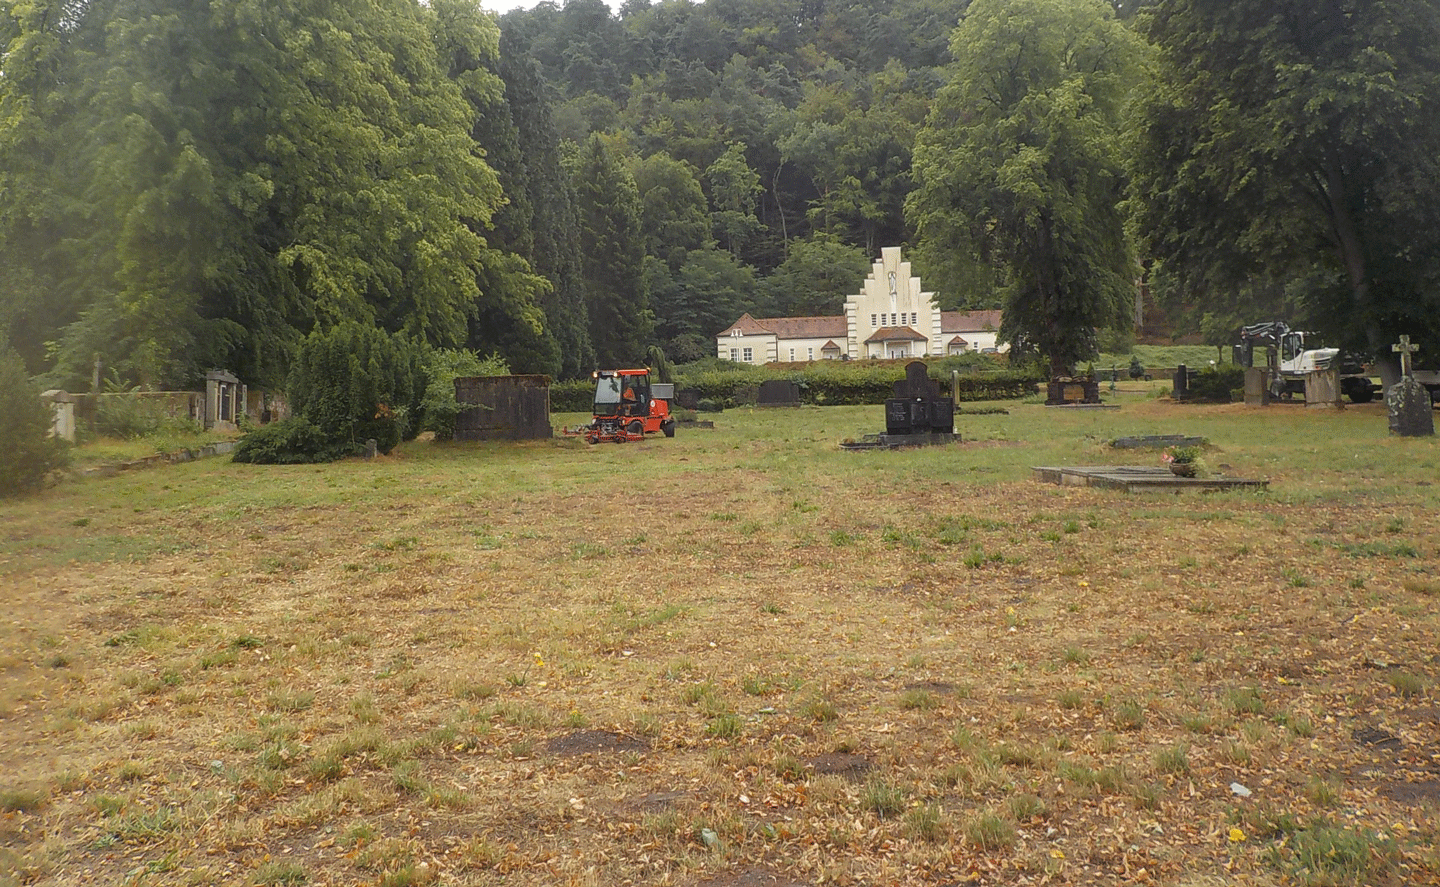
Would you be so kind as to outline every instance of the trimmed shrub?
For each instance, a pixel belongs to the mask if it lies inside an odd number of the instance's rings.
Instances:
[[[892,396],[895,382],[904,378],[907,361],[819,361],[776,368],[708,358],[675,369],[677,388],[695,391],[701,411],[753,404],[761,382],[774,379],[794,380],[799,384],[802,402],[820,405],[879,405]],[[927,360],[931,378],[938,380],[942,396],[949,396],[951,371],[959,370],[959,401],[1018,399],[1032,394],[1041,376],[1034,367],[1012,367],[988,355],[971,354]],[[559,382],[551,387],[551,409],[562,412],[591,412],[594,387],[592,379]]]
[[[286,386],[296,423],[275,423],[281,427],[238,449],[246,456],[235,461],[264,462],[330,461],[360,452],[366,439],[375,439],[379,452],[388,453],[402,440],[413,438],[419,431],[426,385],[420,349],[403,336],[388,334],[377,328],[352,322],[312,334],[303,342]],[[259,433],[262,429],[248,433],[245,440]]]
[[[1219,403],[1227,403],[1232,401],[1232,390],[1244,388],[1244,368],[1232,365],[1217,365],[1204,368],[1197,372],[1189,386],[1189,400]]]
[[[372,437],[383,454],[390,451],[403,439],[413,438],[418,431],[425,384],[419,350],[402,336],[390,335],[377,328],[352,322],[309,336],[302,345],[287,386],[295,415],[314,424],[331,440],[350,443],[354,452]]]
[[[63,443],[50,435],[52,417],[40,399],[39,392],[27,375],[23,361],[17,353],[7,348],[0,355],[0,497],[15,495],[40,489],[50,474],[67,463],[68,455]]]
[[[237,444],[232,457],[233,462],[261,464],[297,464],[334,461],[353,452],[353,447],[347,442],[336,441],[325,434],[315,425],[301,418],[294,417],[259,427],[247,433]]]
[[[593,400],[596,384],[595,380],[588,378],[569,380],[553,383],[550,388],[550,401],[552,412],[574,412],[591,413],[593,406]]]

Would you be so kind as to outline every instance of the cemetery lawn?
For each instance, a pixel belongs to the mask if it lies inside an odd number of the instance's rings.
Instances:
[[[1433,884],[1440,880],[1440,447],[1434,439],[1390,439],[1382,404],[1332,411],[1172,405],[1143,386],[1121,386],[1119,411],[1054,411],[1032,402],[956,419],[964,444],[910,451],[845,453],[837,444],[883,428],[880,407],[736,410],[713,416],[716,427],[638,443],[409,444],[375,462],[262,468],[213,459],[66,483],[38,497],[0,504],[0,884],[1012,885]],[[1131,494],[1034,482],[1031,465],[1160,464],[1158,451],[1111,449],[1116,436],[1202,434],[1211,468],[1271,481],[1266,492]]]

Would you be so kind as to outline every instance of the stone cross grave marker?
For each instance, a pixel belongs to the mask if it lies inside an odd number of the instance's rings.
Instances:
[[[1411,366],[1411,354],[1418,350],[1418,346],[1411,343],[1408,335],[1401,335],[1399,343],[1392,346],[1392,350],[1400,354],[1402,378],[1386,392],[1390,433],[1402,436],[1433,436],[1435,432],[1432,406],[1428,390],[1413,378]]]
[[[1400,353],[1401,371],[1402,377],[1412,377],[1411,354],[1419,350],[1418,346],[1411,343],[1408,335],[1401,335],[1399,343],[1392,346],[1392,351]]]

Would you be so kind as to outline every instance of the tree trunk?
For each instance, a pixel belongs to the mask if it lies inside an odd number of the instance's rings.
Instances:
[[[1371,297],[1364,246],[1350,206],[1345,174],[1338,159],[1331,157],[1326,161],[1325,178],[1325,191],[1337,255],[1346,270],[1351,290],[1351,305],[1355,314],[1365,318],[1364,331],[1368,347],[1376,359],[1384,388],[1388,389],[1400,380],[1400,365],[1384,338],[1382,331],[1370,316],[1368,310]]]

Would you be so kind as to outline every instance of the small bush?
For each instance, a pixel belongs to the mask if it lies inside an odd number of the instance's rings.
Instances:
[[[13,350],[0,351],[0,455],[0,497],[28,492],[42,488],[50,473],[66,465],[68,456],[63,443],[50,436],[51,416],[39,396],[39,392],[29,380],[22,359]]]
[[[350,323],[313,334],[302,344],[287,386],[295,416],[316,425],[333,443],[363,444],[366,439],[375,439],[381,453],[387,453],[403,439],[409,439],[416,434],[426,385],[419,349],[403,336],[390,335],[372,326]]]
[[[422,405],[423,429],[434,432],[436,440],[453,440],[456,417],[469,404],[461,404],[456,399],[454,381],[458,378],[485,376],[508,375],[510,371],[504,359],[496,355],[482,359],[474,352],[463,350],[429,349],[424,356],[425,390]]]
[[[332,461],[358,452],[366,440],[375,439],[379,452],[388,453],[403,439],[413,438],[419,429],[426,384],[419,349],[402,336],[389,335],[372,326],[351,323],[313,334],[303,343],[287,384],[294,418],[248,433],[237,448],[233,461],[270,464]]]
[[[1231,402],[1233,389],[1243,389],[1244,381],[1244,368],[1228,364],[1208,367],[1199,371],[1195,376],[1189,387],[1189,399],[1197,401],[1225,403]]]
[[[132,440],[152,435],[160,430],[163,418],[162,413],[142,398],[137,391],[109,391],[98,398],[95,416],[95,430],[98,434],[119,439]]]
[[[315,425],[301,418],[290,418],[257,428],[247,433],[237,444],[232,456],[234,462],[260,464],[300,464],[332,461],[354,453],[355,447],[349,442],[338,442],[328,437]]]

